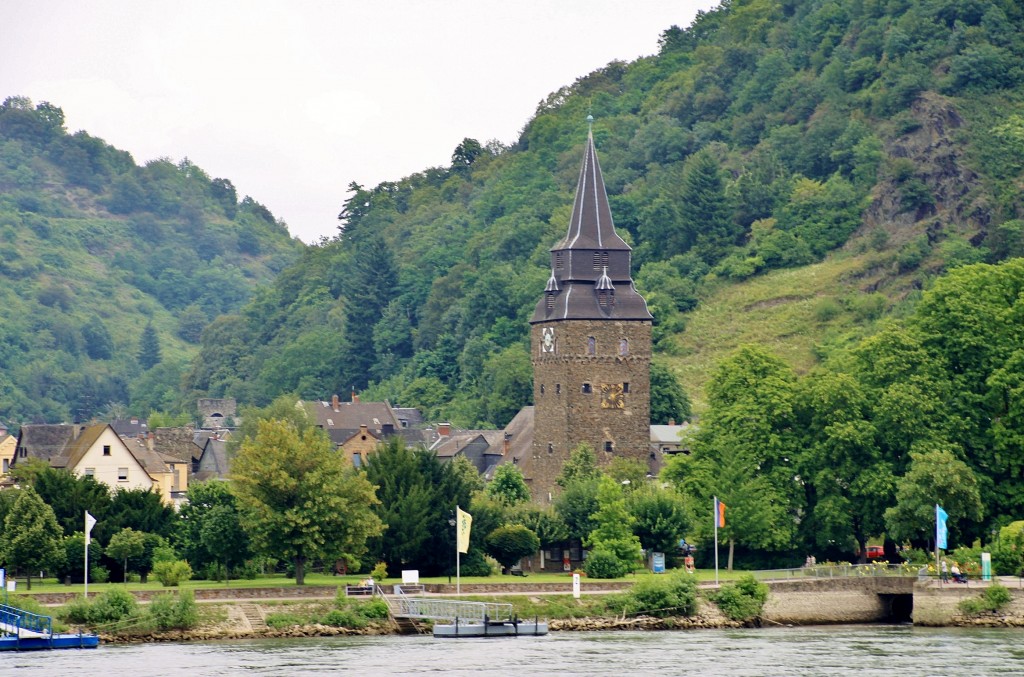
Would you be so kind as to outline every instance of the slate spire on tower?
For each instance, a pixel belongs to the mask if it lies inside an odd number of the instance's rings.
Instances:
[[[531,324],[553,320],[592,319],[652,320],[644,298],[635,289],[631,276],[631,249],[615,230],[603,177],[598,160],[591,129],[588,137],[576,191],[573,209],[566,236],[551,249],[551,276],[543,299],[539,302],[531,319]],[[607,295],[597,288],[600,281],[603,291],[614,290],[614,303],[607,303]]]

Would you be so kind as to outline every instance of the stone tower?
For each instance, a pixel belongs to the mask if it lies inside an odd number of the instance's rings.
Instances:
[[[531,319],[531,358],[534,375],[534,434],[530,468],[531,488],[535,501],[545,503],[556,488],[555,481],[573,449],[585,441],[594,449],[600,466],[619,456],[647,463],[650,437],[650,373],[652,317],[643,298],[634,288],[630,270],[631,249],[615,232],[601,170],[597,160],[592,132],[588,136],[571,219],[566,236],[551,249],[551,276]]]

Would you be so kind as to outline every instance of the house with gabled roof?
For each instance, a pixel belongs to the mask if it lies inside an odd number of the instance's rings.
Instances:
[[[17,438],[9,433],[7,427],[0,423],[0,463],[2,463],[2,471],[0,475],[6,476],[9,473],[10,467],[13,462],[17,445]]]
[[[198,459],[193,464],[193,480],[201,482],[216,479],[227,479],[230,472],[230,461],[227,451],[227,441],[231,432],[223,431],[218,431],[206,437],[202,445],[202,450]]]
[[[158,454],[136,440],[123,440],[110,424],[76,425],[33,425],[23,426],[15,453],[15,466],[19,460],[35,458],[45,461],[53,468],[63,468],[78,476],[89,475],[112,489],[144,489],[156,491],[166,504],[173,504],[171,493],[174,486],[174,470]]]

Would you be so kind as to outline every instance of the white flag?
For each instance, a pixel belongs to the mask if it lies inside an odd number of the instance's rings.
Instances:
[[[97,521],[87,510],[85,513],[85,538],[87,544],[91,542],[91,531],[93,527]]]

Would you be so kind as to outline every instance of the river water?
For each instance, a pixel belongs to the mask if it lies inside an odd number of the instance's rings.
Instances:
[[[350,637],[124,645],[106,645],[94,650],[69,650],[0,654],[0,674],[34,675],[185,676],[332,674],[377,675],[418,675],[425,674],[534,676],[589,675],[701,675],[744,676],[777,675],[818,676],[843,674],[951,677],[1024,674],[1024,631],[1007,629],[917,628],[909,626],[828,626],[803,628],[637,632],[557,632],[544,637],[477,639],[437,639],[427,636]]]

